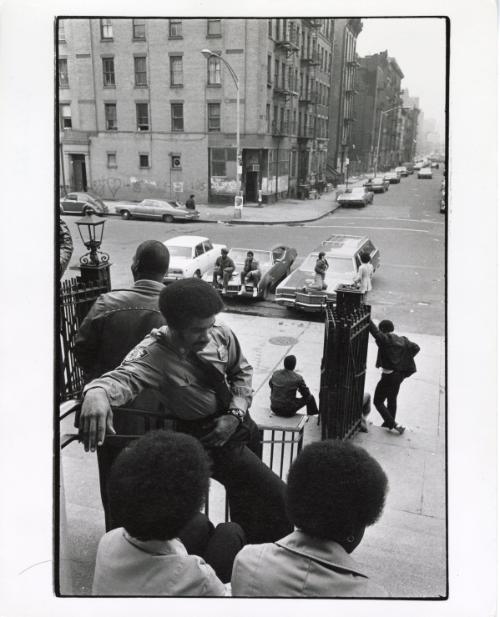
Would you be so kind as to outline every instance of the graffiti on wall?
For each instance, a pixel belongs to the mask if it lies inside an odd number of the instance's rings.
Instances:
[[[236,179],[230,179],[225,176],[211,176],[211,192],[215,194],[232,194],[237,195],[239,191],[239,187],[238,183]]]
[[[278,185],[276,189],[276,176],[272,176],[268,178],[262,178],[262,190],[264,195],[271,195],[277,192],[283,192],[288,190],[289,180],[287,175],[278,177]]]
[[[92,190],[102,198],[121,199],[131,198],[133,194],[133,199],[156,198],[161,198],[168,199],[174,192],[178,200],[182,193],[188,194],[200,192],[206,192],[208,187],[206,182],[201,181],[185,182],[173,182],[171,183],[167,180],[161,182],[150,178],[140,178],[132,176],[127,179],[111,176],[109,177],[100,177],[93,180],[91,184]]]

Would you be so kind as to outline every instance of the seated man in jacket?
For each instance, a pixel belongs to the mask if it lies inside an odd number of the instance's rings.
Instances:
[[[235,268],[235,265],[233,261],[228,255],[228,251],[225,247],[221,249],[221,255],[216,259],[215,266],[213,273],[213,285],[218,288],[219,284],[219,279],[222,279],[222,294],[225,295],[227,291],[228,284],[231,278]]]
[[[252,283],[253,287],[253,296],[257,297],[257,287],[261,277],[261,273],[259,267],[259,263],[255,260],[253,251],[248,251],[243,268],[240,274],[241,284],[239,295],[242,295],[245,291],[245,283]]]
[[[163,278],[169,267],[169,251],[161,241],[149,240],[140,244],[135,253],[131,267],[134,283],[130,288],[114,290],[99,296],[80,326],[75,343],[75,355],[83,371],[86,383],[117,367],[131,350],[154,328],[160,327],[166,323],[158,306],[160,291],[164,289]],[[104,509],[107,531],[112,527],[106,488],[110,467],[123,447],[109,443],[98,450],[98,459],[101,494]],[[143,421],[137,416],[127,416],[120,414],[115,421],[117,431],[121,434],[141,434],[145,431]],[[136,408],[152,411],[159,410],[159,397],[153,391],[145,391],[132,403]]]
[[[395,420],[397,408],[397,398],[402,381],[417,371],[414,357],[420,350],[419,346],[405,337],[396,335],[392,321],[388,320],[382,320],[378,327],[370,320],[370,333],[375,339],[378,348],[376,366],[381,369],[381,378],[376,387],[374,395],[374,405],[381,415],[384,421],[382,425],[390,430],[395,429],[400,435],[405,431],[405,427],[397,424]]]
[[[284,369],[279,370],[274,372],[269,382],[271,390],[271,410],[277,415],[285,417],[290,417],[303,407],[306,406],[308,415],[314,415],[318,414],[318,408],[314,397],[310,392],[302,376],[295,372],[296,362],[296,358],[293,354],[285,357],[284,362]],[[301,396],[296,397],[297,389]]]

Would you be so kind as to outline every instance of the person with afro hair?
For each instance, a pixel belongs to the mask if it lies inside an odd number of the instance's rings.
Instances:
[[[147,387],[159,392],[168,414],[175,420],[176,430],[192,435],[201,441],[209,454],[212,464],[212,477],[225,486],[232,520],[239,523],[250,542],[274,541],[292,529],[286,515],[284,498],[285,484],[260,458],[261,447],[259,429],[248,413],[252,398],[252,368],[246,359],[234,332],[216,317],[224,306],[218,292],[209,283],[195,278],[177,281],[165,287],[160,293],[159,306],[167,325],[153,331],[129,353],[120,366],[85,386],[80,421],[80,434],[86,451],[101,447],[107,433],[114,433],[112,407],[126,405]]]
[[[234,557],[244,544],[244,533],[236,523],[223,523],[215,527],[200,511],[209,486],[209,460],[201,444],[193,437],[179,433],[158,430],[147,433],[121,452],[113,464],[109,481],[109,497],[114,519],[121,525],[102,536],[98,547],[92,595],[148,596],[153,595],[184,596],[225,596],[225,583],[229,583]]]
[[[386,475],[377,461],[361,448],[339,440],[327,440],[313,443],[304,448],[291,466],[288,478],[286,500],[288,515],[297,530],[274,543],[245,546],[236,557],[231,580],[233,596],[282,597],[368,597],[377,598],[389,595],[384,588],[370,580],[365,571],[349,556],[362,540],[366,527],[375,523],[382,513],[388,484]]]

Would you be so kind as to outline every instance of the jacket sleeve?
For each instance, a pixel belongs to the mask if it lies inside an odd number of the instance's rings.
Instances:
[[[408,350],[411,356],[414,357],[419,353],[420,349],[419,345],[411,341],[408,341]]]
[[[305,382],[303,378],[301,378],[298,384],[297,388],[300,394],[305,398],[311,395],[310,391]]]
[[[374,337],[376,342],[378,346],[382,345],[388,341],[388,335],[385,334],[380,331],[372,320],[370,320],[369,329],[370,334]]]
[[[228,361],[226,371],[227,378],[232,397],[229,407],[234,407],[247,411],[250,406],[253,397],[252,384],[253,369],[244,356],[241,349],[238,339],[232,331],[228,329],[229,340],[228,345]]]

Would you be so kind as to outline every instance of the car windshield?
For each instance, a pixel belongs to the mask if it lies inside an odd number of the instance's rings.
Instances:
[[[343,274],[349,274],[353,272],[353,264],[352,259],[348,258],[330,257],[327,254],[326,258],[329,265],[328,273]],[[317,260],[317,254],[309,255],[300,267],[300,270],[313,271]]]
[[[177,246],[173,245],[167,245],[167,247],[171,257],[178,257],[191,258],[192,254],[192,250],[191,247]]]
[[[380,177],[375,177],[377,178],[374,178],[370,181],[374,184],[383,184],[384,180],[384,179]]]
[[[355,195],[363,195],[365,192],[364,188],[360,187],[353,187],[351,192]]]
[[[229,256],[234,262],[239,264],[243,264],[247,256],[247,249],[231,249],[229,252]],[[266,251],[258,250],[254,250],[254,259],[259,262],[259,265],[261,265],[272,262],[271,256],[270,252]]]
[[[168,201],[167,203],[174,208],[184,207],[182,205],[175,201]]]

